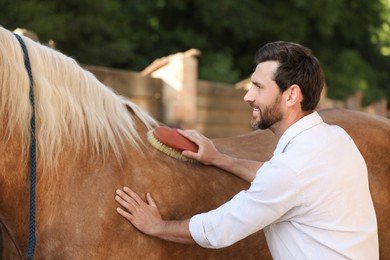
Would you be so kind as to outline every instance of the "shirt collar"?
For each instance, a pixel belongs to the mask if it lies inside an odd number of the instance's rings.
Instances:
[[[279,154],[283,152],[291,140],[293,139],[302,132],[310,128],[323,122],[323,120],[317,112],[314,112],[310,114],[305,116],[296,122],[292,125],[285,131],[280,139],[274,152],[274,156],[275,155]]]

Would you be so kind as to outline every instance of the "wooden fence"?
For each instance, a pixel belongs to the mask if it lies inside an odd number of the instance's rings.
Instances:
[[[114,69],[89,65],[83,65],[83,67],[95,75],[99,81],[111,88],[117,93],[128,98],[130,100],[135,103],[157,120],[162,121],[163,117],[163,112],[161,98],[162,100],[162,87],[163,83],[161,79],[149,77],[141,76],[140,73],[123,70]]]
[[[196,128],[205,135],[212,138],[230,136],[240,135],[251,131],[251,127],[250,123],[252,110],[249,105],[244,102],[243,98],[245,94],[245,90],[239,90],[234,88],[230,85],[210,82],[206,81],[198,81],[197,114],[197,121]]]
[[[198,81],[196,95],[196,118],[195,123],[191,128],[196,129],[205,135],[211,138],[216,138],[240,135],[251,131],[250,121],[251,117],[251,109],[243,100],[244,90],[235,89],[230,85],[205,81]],[[156,119],[171,126],[184,128],[180,121],[174,122],[164,122],[164,112],[170,110],[169,106],[178,105],[173,103],[171,104],[166,104],[162,94],[168,92],[163,88],[170,88],[170,86],[164,83],[163,80],[147,76],[142,76],[140,73],[87,65],[82,66],[93,73],[101,82],[110,87],[119,94],[125,96],[138,105]],[[175,107],[174,110],[180,110],[180,107]]]
[[[241,135],[250,132],[251,108],[242,100],[249,83],[248,78],[234,86],[226,84],[198,80],[197,69],[197,61],[198,51],[192,49],[186,52],[172,55],[157,60],[140,73],[136,72],[87,65],[83,66],[97,76],[98,79],[118,93],[128,98],[159,121],[169,126],[187,129],[196,129],[210,138],[217,138]],[[328,99],[324,88],[319,105],[319,109],[336,107],[363,111],[389,117],[386,100],[381,100],[363,108],[361,104],[363,99],[360,92],[343,101],[336,101]]]

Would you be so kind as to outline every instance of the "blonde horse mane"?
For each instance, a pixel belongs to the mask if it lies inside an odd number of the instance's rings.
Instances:
[[[94,155],[102,155],[104,159],[110,149],[114,152],[118,159],[121,160],[120,148],[125,142],[129,142],[139,149],[140,138],[135,128],[135,122],[127,108],[129,107],[134,113],[145,125],[149,129],[157,125],[156,121],[136,105],[117,94],[97,80],[93,74],[81,68],[75,60],[62,54],[62,53],[23,37],[28,50],[34,82],[36,125],[37,131],[36,135],[37,149],[44,166],[51,168],[56,166],[62,150],[67,145],[78,151],[82,145],[88,144],[91,148]],[[0,116],[5,124],[5,140],[9,139],[15,129],[20,131],[23,151],[27,151],[30,144],[30,127],[31,107],[29,99],[29,82],[24,63],[22,49],[14,35],[0,26]]]

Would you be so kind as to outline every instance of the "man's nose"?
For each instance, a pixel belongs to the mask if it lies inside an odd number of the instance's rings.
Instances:
[[[253,93],[252,89],[253,91],[253,84],[246,93],[243,98],[245,102],[249,103],[254,101]]]

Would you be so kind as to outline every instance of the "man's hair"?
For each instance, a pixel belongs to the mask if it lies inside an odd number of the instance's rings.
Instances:
[[[266,44],[258,50],[255,56],[255,60],[256,64],[268,61],[278,61],[279,65],[274,76],[274,80],[282,92],[295,83],[300,87],[303,97],[301,104],[302,111],[311,111],[315,109],[320,99],[321,92],[325,83],[324,75],[319,62],[310,49],[299,44],[288,42],[279,41]]]

